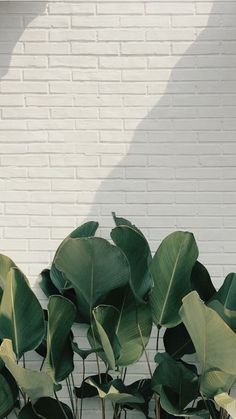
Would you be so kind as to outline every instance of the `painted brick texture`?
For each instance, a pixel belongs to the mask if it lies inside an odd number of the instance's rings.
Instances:
[[[154,251],[166,235],[176,229],[189,230],[195,234],[200,250],[200,259],[207,267],[218,286],[228,271],[235,271],[236,231],[236,71],[236,56],[235,1],[121,0],[73,1],[0,1],[0,251],[11,256],[30,277],[37,293],[43,298],[35,281],[39,272],[49,264],[60,241],[77,225],[89,219],[99,220],[100,234],[107,237],[112,226],[111,210],[130,219],[144,230]],[[95,401],[87,404],[87,419],[94,417]],[[141,363],[141,369],[146,372],[145,365]],[[94,366],[92,361],[88,373]]]

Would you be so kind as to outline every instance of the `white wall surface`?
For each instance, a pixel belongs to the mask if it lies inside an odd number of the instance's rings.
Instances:
[[[207,267],[218,286],[228,271],[235,271],[236,255],[236,135],[236,31],[235,27],[236,1],[122,0],[78,1],[0,1],[0,251],[12,257],[33,281],[41,270],[49,264],[60,241],[76,226],[89,219],[99,220],[101,226],[100,233],[107,238],[112,224],[111,211],[129,218],[144,230],[154,251],[165,235],[177,229],[190,230],[195,234],[200,250],[200,259]]]

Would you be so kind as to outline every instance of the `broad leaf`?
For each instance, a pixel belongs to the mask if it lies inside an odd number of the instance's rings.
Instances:
[[[35,295],[29,286],[27,280],[21,271],[17,268],[11,268],[10,272],[9,272],[0,307],[0,338],[2,339],[7,338],[12,340],[14,351],[18,359],[27,351],[35,349],[40,343],[43,338],[45,329],[44,318],[43,311]]]
[[[132,403],[144,403],[144,400],[141,394],[137,392],[133,394],[128,392],[126,387],[121,380],[118,379],[110,381],[108,384],[98,385],[93,379],[89,378],[85,380],[88,384],[96,388],[98,392],[99,397],[103,399],[108,399],[115,403],[123,404]]]
[[[205,373],[201,378],[201,391],[204,396],[208,399],[214,399],[214,397],[219,391],[224,392],[229,392],[232,387],[234,384],[236,379],[235,375],[232,375],[224,372],[220,370],[210,370]]]
[[[221,393],[219,394],[218,394],[214,397],[215,401],[219,406],[227,411],[230,416],[234,419],[236,418],[236,399],[230,396],[229,394],[225,393]]]
[[[58,270],[60,270],[74,288],[76,293],[78,306],[87,322],[90,322],[93,308],[104,300],[106,295],[113,289],[123,286],[129,282],[130,276],[129,264],[122,251],[118,248],[112,245],[107,241],[101,238],[94,237],[92,238],[70,238],[60,247],[55,258],[55,264]]]
[[[48,298],[52,295],[60,295],[60,293],[53,283],[50,276],[50,271],[49,269],[45,269],[41,272],[40,277],[39,285],[40,287],[44,293]]]
[[[137,300],[142,303],[145,302],[144,300],[151,287],[151,280],[148,268],[149,264],[151,260],[151,254],[149,246],[147,241],[144,236],[130,226],[120,226],[113,229],[111,233],[111,237],[117,246],[123,251],[127,258],[129,262],[131,271],[130,281],[130,285],[133,292]]]
[[[96,387],[92,386],[85,381],[89,379],[91,380],[99,386],[105,384],[107,384],[113,380],[113,378],[107,373],[101,373],[101,374],[88,377],[81,383],[81,387],[75,387],[75,389],[74,389],[76,397],[81,399],[94,397],[98,395],[98,391]]]
[[[67,299],[61,296],[51,296],[49,300],[48,309],[48,319],[47,342],[47,354],[44,366],[45,371],[50,375],[55,382],[59,382],[65,379],[74,369],[73,356],[73,351],[71,343],[70,332],[76,316],[76,309],[73,303],[72,303]]]
[[[212,282],[209,274],[205,266],[198,261],[197,260],[195,264],[193,267],[191,274],[191,279],[190,277],[192,288],[197,291],[200,297],[204,302],[208,302],[214,295],[216,292],[216,290]]]
[[[138,410],[144,413],[145,417],[148,418],[149,408],[149,403],[152,398],[153,394],[153,391],[151,387],[151,379],[143,379],[135,382],[127,386],[126,387],[127,391],[132,394],[138,392],[143,397],[144,401],[144,403],[129,403],[124,406],[128,408],[129,409],[133,409]]]
[[[19,419],[38,419],[36,418],[50,419],[54,418],[61,419],[73,419],[73,415],[69,406],[52,398],[48,397],[43,397],[45,398],[40,398],[33,406],[31,403],[27,403],[27,405],[22,408],[18,416]]]
[[[144,235],[143,234],[140,229],[139,229],[133,224],[128,220],[122,217],[117,217],[115,213],[116,212],[112,212],[113,219],[117,227],[122,226],[126,226],[130,227],[137,232],[142,235]]]
[[[12,342],[8,339],[4,339],[0,347],[0,356],[4,362],[6,367],[10,372],[21,389],[24,392],[28,395],[32,402],[36,401],[38,398],[43,397],[52,396],[54,392],[53,382],[49,376],[45,373],[23,368],[19,365],[17,363],[16,357],[13,351]]]
[[[163,339],[166,352],[174,358],[177,359],[182,358],[184,355],[189,354],[193,354],[195,351],[195,349],[188,332],[186,328],[183,323],[180,323],[180,324],[172,328],[170,328],[166,329],[164,335]]]
[[[196,408],[190,408],[189,404],[199,397],[199,383],[197,374],[190,369],[184,363],[175,361],[168,354],[165,353],[156,355],[155,359],[159,364],[154,372],[152,380],[152,389],[160,395],[160,402],[163,409],[169,413],[178,416],[194,416],[200,412],[205,414],[204,403],[199,404]]]
[[[81,349],[76,342],[72,342],[72,348],[74,352],[76,352],[84,361],[90,354],[102,352],[103,351],[102,347],[94,349]]]
[[[198,294],[194,291],[184,297],[182,306],[180,310],[181,317],[189,333],[194,345],[201,365],[202,375],[208,371],[218,369],[229,374],[236,374],[236,366],[235,362],[236,356],[236,335],[215,311],[205,305],[199,298]]]
[[[182,302],[182,298],[191,290],[190,277],[193,268],[198,256],[198,249],[194,237],[191,233],[178,231],[171,234],[164,239],[157,251],[150,266],[150,272],[153,279],[154,286],[150,295],[150,301],[155,324],[168,327],[173,327],[177,325],[181,322],[179,315],[179,310]]]
[[[62,294],[65,289],[70,288],[70,286],[67,282],[66,278],[64,276],[57,268],[55,264],[55,259],[57,254],[59,250],[69,238],[75,238],[90,237],[94,236],[96,232],[98,227],[98,223],[96,222],[90,221],[92,222],[87,222],[78,227],[74,230],[64,239],[60,245],[57,250],[51,267],[50,274],[51,279],[56,288],[57,288]]]

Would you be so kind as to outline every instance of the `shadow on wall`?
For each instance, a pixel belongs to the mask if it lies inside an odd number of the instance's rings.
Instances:
[[[11,59],[11,55],[13,50],[16,46],[19,39],[22,35],[24,31],[32,20],[44,12],[47,2],[43,1],[34,2],[12,1],[0,1],[0,28],[4,30],[0,30],[0,41],[1,45],[0,60],[0,79],[4,77],[8,72]]]
[[[167,85],[163,88],[163,83],[159,83],[149,89],[150,94],[160,94],[161,98],[137,126],[127,153],[117,166],[112,169],[108,178],[103,181],[96,195],[93,205],[102,203],[104,192],[110,191],[114,204],[100,209],[103,215],[109,215],[112,207],[121,215],[140,217],[143,227],[148,227],[149,219],[145,225],[145,215],[156,215],[152,227],[179,228],[187,228],[187,216],[203,215],[209,217],[214,214],[212,205],[224,204],[223,191],[215,185],[223,175],[221,166],[233,166],[222,154],[222,141],[234,141],[236,122],[236,85],[235,78],[236,56],[235,43],[236,37],[235,20],[236,2],[227,3],[223,12],[219,3],[215,1],[206,27],[200,31],[195,41],[183,52],[183,43],[174,42],[176,55],[183,54],[172,70]],[[124,178],[116,180],[118,168],[124,168]],[[199,218],[194,225],[193,218],[189,222],[189,228],[199,227]],[[119,201],[120,191],[123,191],[123,204],[119,205]],[[157,216],[171,216],[170,224],[162,218]],[[125,123],[129,129],[130,120],[126,119]],[[166,57],[166,62],[171,63],[171,57]],[[206,206],[202,209],[200,204],[205,202]],[[142,102],[133,105],[142,106]],[[111,186],[117,187],[117,192]],[[211,195],[215,190],[217,194]]]

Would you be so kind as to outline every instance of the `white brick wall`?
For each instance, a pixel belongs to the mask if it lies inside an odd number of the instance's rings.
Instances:
[[[88,219],[98,220],[101,225],[100,234],[107,236],[112,225],[111,210],[129,218],[144,230],[154,250],[165,235],[176,229],[187,229],[193,231],[198,241],[202,262],[206,264],[218,286],[227,272],[235,271],[236,257],[236,142],[236,56],[235,1],[121,0],[76,1],[0,1],[0,245],[0,251],[9,254],[32,279],[49,263],[58,244],[74,227]]]

